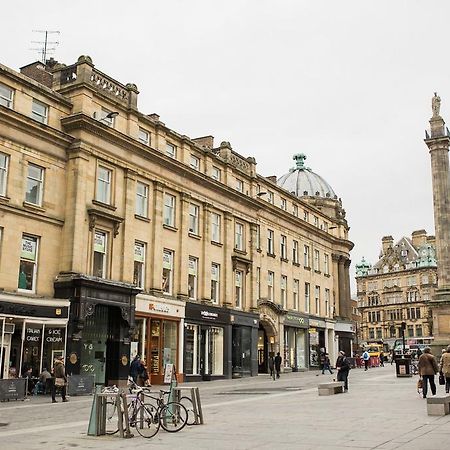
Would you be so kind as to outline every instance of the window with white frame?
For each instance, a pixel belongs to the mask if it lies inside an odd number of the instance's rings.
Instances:
[[[237,222],[236,224],[235,222],[235,249],[243,251],[244,249],[244,228],[243,224]]]
[[[282,275],[281,277],[280,286],[280,302],[282,307],[285,308],[286,308],[286,304],[287,286],[287,276]]]
[[[190,157],[190,167],[191,167],[196,170],[200,170],[200,159],[196,156],[191,154]]]
[[[329,226],[327,222],[324,221],[323,224],[323,228],[325,232],[329,232],[328,231]]]
[[[280,204],[281,209],[286,210],[287,208],[287,203],[286,199],[282,198],[281,197]]]
[[[316,271],[320,271],[320,255],[319,250],[315,249],[314,250],[314,270]]]
[[[243,306],[243,271],[239,270],[235,270],[235,307],[238,308],[242,308]]]
[[[221,181],[221,170],[218,168],[214,166],[212,168],[211,174],[211,178],[212,178],[217,181]]]
[[[170,143],[166,143],[166,155],[172,158],[176,158],[176,146]]]
[[[316,216],[314,216],[314,226],[319,227],[319,218]]]
[[[287,237],[283,235],[281,235],[280,240],[280,255],[281,259],[287,259]]]
[[[416,337],[421,337],[423,336],[423,332],[422,325],[416,325],[415,327],[416,333]]]
[[[112,171],[109,169],[100,165],[99,164],[97,172],[97,185],[96,200],[106,204],[111,204],[111,193],[112,175]]]
[[[0,152],[0,196],[6,196],[7,188],[8,171],[9,161],[9,156],[5,154]]]
[[[164,294],[172,295],[173,289],[173,273],[174,253],[172,250],[164,249],[163,252],[163,262],[162,285],[162,290]]]
[[[236,179],[236,190],[242,193],[244,190],[244,184],[242,180],[240,179]]]
[[[305,282],[304,290],[305,306],[305,312],[310,312],[310,283]]]
[[[166,193],[164,196],[163,224],[173,227],[175,226],[175,203],[176,199],[175,196]]]
[[[150,133],[142,128],[139,128],[138,138],[139,142],[143,143],[145,145],[149,146],[150,144]]]
[[[147,185],[141,182],[137,182],[136,189],[136,203],[135,214],[142,217],[148,217],[148,195],[149,189]]]
[[[10,88],[2,84],[0,84],[0,105],[4,106],[8,108],[12,108],[13,106],[13,97],[14,93],[13,89]]]
[[[309,222],[309,212],[305,210],[304,211],[304,220],[307,222]]]
[[[221,218],[220,214],[215,213],[211,213],[211,241],[216,243],[220,243],[221,241]]]
[[[46,124],[47,124],[48,120],[48,106],[43,103],[38,101],[35,99],[33,99],[32,104],[32,108],[31,117],[35,120],[41,123]]]
[[[304,266],[308,268],[310,267],[310,249],[309,245],[304,245]]]
[[[196,205],[191,203],[189,206],[189,232],[194,234],[197,235],[199,234],[199,207]]]
[[[327,276],[328,275],[330,274],[329,269],[329,255],[325,253],[324,256],[324,272]]]
[[[274,233],[272,230],[268,229],[267,232],[267,252],[268,254],[273,255],[274,253]]]
[[[220,299],[220,265],[216,263],[212,263],[211,266],[211,300],[214,304],[218,304]]]
[[[93,275],[100,278],[106,278],[107,268],[107,253],[108,237],[106,233],[95,229],[94,234],[93,257]]]
[[[298,310],[299,308],[299,281],[298,279],[294,279],[293,282],[293,308],[294,310]]]
[[[270,271],[268,271],[268,299],[273,301],[274,291],[274,272]]]
[[[325,315],[326,317],[330,317],[331,312],[330,307],[330,290],[326,288],[325,289]]]
[[[296,217],[298,217],[299,210],[298,209],[298,205],[293,205],[293,215]]]
[[[44,168],[40,167],[33,164],[28,164],[27,183],[27,187],[25,199],[26,202],[40,206],[42,205],[43,190],[44,178]]]
[[[146,248],[146,244],[142,242],[135,241],[134,254],[134,264],[133,283],[140,288],[144,289],[145,285],[145,266]]]
[[[407,302],[415,302],[420,300],[419,293],[417,290],[411,290],[407,292]]]
[[[36,288],[37,272],[38,250],[39,239],[37,237],[24,234],[22,237],[18,281],[18,289],[35,292]]]
[[[188,263],[188,297],[195,300],[197,299],[198,269],[198,259],[194,257],[190,256]]]
[[[274,203],[274,194],[273,192],[268,190],[267,193],[267,201],[272,204]]]
[[[320,286],[315,286],[315,314],[320,315]]]
[[[261,269],[262,268],[258,267],[256,269],[256,275],[257,293],[258,299],[262,298],[261,297]]]
[[[299,262],[299,245],[298,241],[294,240],[293,241],[292,255],[293,263],[298,264]]]

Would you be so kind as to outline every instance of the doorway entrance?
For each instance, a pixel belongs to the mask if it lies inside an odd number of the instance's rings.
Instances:
[[[258,331],[258,373],[268,373],[268,348],[269,348],[267,335],[265,330],[260,323]]]

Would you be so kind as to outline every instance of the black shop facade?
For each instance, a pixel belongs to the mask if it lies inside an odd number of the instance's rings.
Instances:
[[[66,273],[60,273],[54,284],[55,296],[59,298],[65,298],[70,300],[70,310],[67,334],[66,371],[70,375],[93,375],[95,384],[114,385],[121,385],[125,383],[129,374],[130,358],[130,339],[135,327],[135,299],[140,290],[135,285],[90,276],[82,274]]]
[[[259,320],[257,314],[250,313],[209,305],[191,302],[187,302],[185,311],[184,328],[184,351],[183,370],[185,377],[185,381],[194,381],[245,377],[258,375],[257,355],[257,345]]]

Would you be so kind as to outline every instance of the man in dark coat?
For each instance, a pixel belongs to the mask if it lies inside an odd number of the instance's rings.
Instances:
[[[276,377],[279,378],[280,378],[280,374],[281,366],[282,359],[279,352],[277,352],[277,354],[274,359],[274,364],[276,373]]]
[[[431,353],[431,349],[428,347],[426,347],[423,354],[419,357],[418,366],[419,374],[423,380],[423,398],[427,398],[428,388],[428,382],[430,385],[431,391],[433,395],[436,395],[436,391],[435,376],[438,373],[439,369],[437,362],[433,355]]]
[[[134,382],[137,383],[137,379],[142,370],[141,360],[139,355],[136,355],[130,365],[130,375],[133,379]]]
[[[350,368],[350,363],[346,357],[344,352],[340,350],[336,363],[336,368],[338,372],[337,377],[337,381],[343,381],[344,383],[344,392],[348,391],[348,376]]]

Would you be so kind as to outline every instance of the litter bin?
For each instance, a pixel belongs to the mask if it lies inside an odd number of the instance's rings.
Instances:
[[[396,366],[396,376],[399,377],[410,377],[412,376],[410,368],[411,360],[410,358],[401,357],[397,358],[396,358],[395,362]]]

